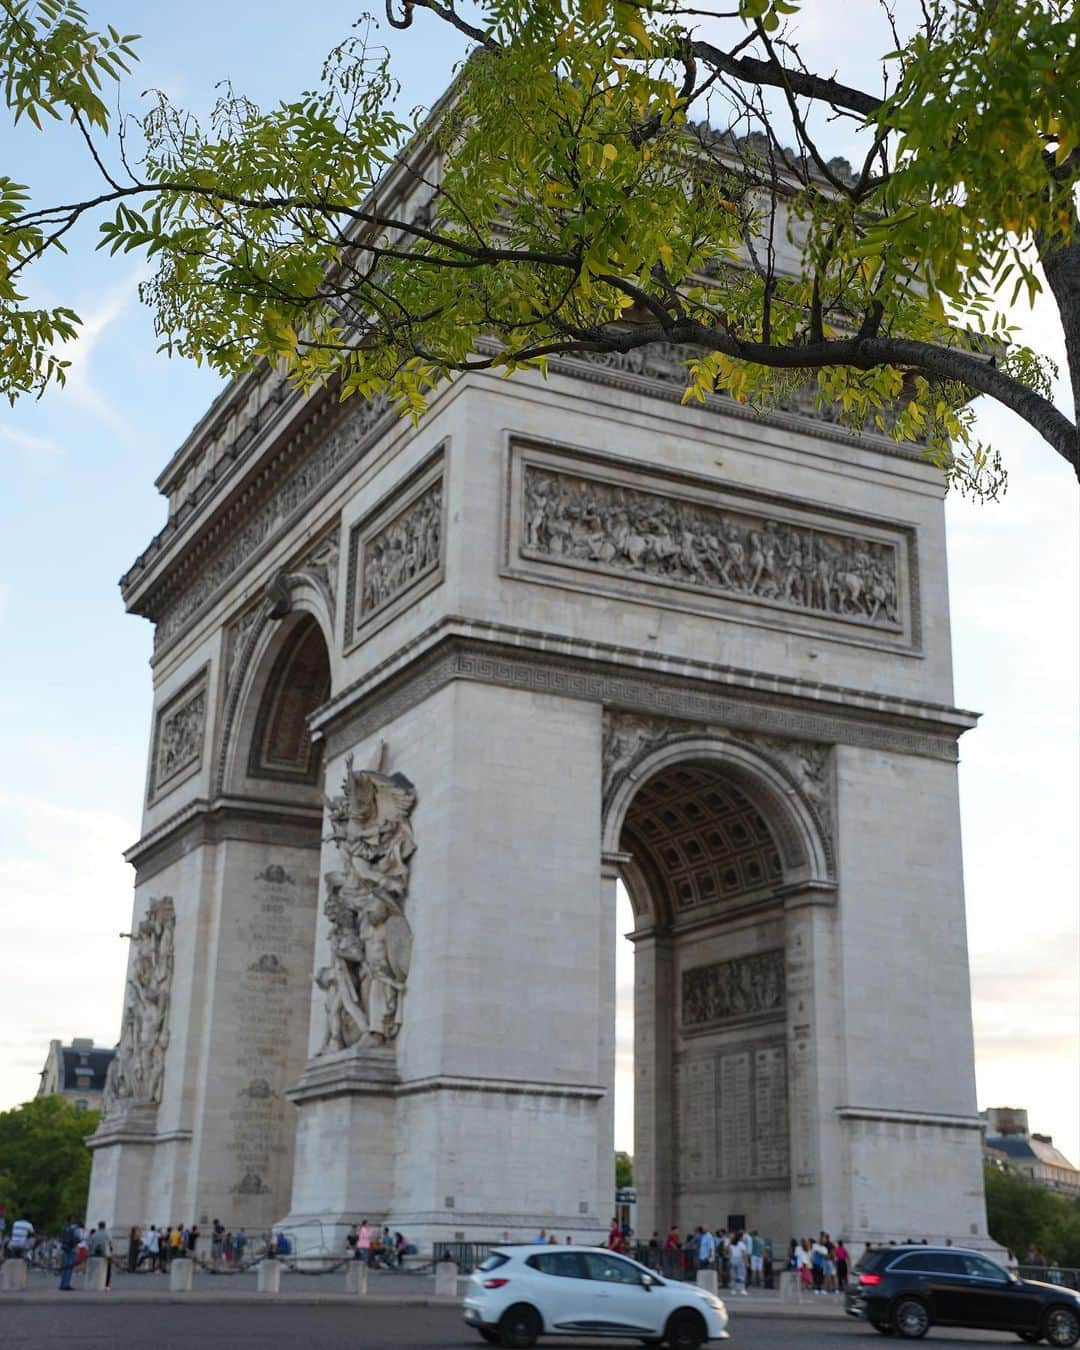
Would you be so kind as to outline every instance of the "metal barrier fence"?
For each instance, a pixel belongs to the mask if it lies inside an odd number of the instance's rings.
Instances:
[[[1059,1285],[1059,1286],[1080,1292],[1080,1268],[1034,1265],[1023,1264],[1018,1268],[1021,1278]]]

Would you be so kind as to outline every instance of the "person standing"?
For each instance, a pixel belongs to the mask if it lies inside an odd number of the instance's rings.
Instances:
[[[819,1233],[819,1239],[812,1244],[811,1251],[811,1271],[814,1293],[819,1294],[823,1292],[826,1268],[827,1250],[824,1233]]]
[[[698,1269],[712,1269],[715,1263],[716,1243],[715,1237],[710,1229],[699,1227],[699,1235],[697,1247]]]
[[[71,1291],[71,1276],[75,1266],[77,1249],[80,1239],[80,1232],[75,1215],[69,1215],[67,1221],[61,1231],[60,1239],[61,1255],[61,1268],[59,1289],[66,1291]]]
[[[111,1288],[112,1245],[105,1221],[99,1221],[97,1228],[92,1231],[89,1240],[89,1254],[93,1257],[105,1259],[106,1266],[105,1289]]]
[[[8,1246],[8,1254],[12,1257],[18,1257],[29,1260],[32,1249],[35,1232],[30,1215],[27,1214],[13,1223]]]
[[[246,1235],[243,1228],[239,1228],[234,1235],[233,1240],[233,1244],[234,1262],[238,1268],[242,1268],[247,1241]]]
[[[841,1237],[836,1244],[835,1253],[837,1286],[840,1293],[845,1292],[848,1278],[849,1256],[844,1239]]]
[[[764,1261],[765,1243],[756,1230],[751,1230],[749,1237],[750,1262],[751,1282],[754,1287],[763,1287],[764,1279]]]
[[[747,1292],[746,1288],[748,1257],[747,1246],[744,1232],[740,1229],[735,1235],[730,1247],[730,1272],[731,1284],[734,1292],[745,1296]]]
[[[364,1261],[370,1266],[371,1260],[372,1233],[366,1218],[363,1218],[357,1233],[356,1250],[358,1259]]]
[[[617,1217],[613,1217],[610,1226],[606,1244],[609,1249],[615,1252],[623,1252],[625,1243],[622,1230]]]
[[[161,1240],[159,1232],[153,1223],[145,1236],[145,1248],[147,1256],[148,1270],[155,1271],[160,1270],[160,1250]]]
[[[213,1219],[211,1249],[212,1265],[215,1270],[220,1270],[222,1263],[224,1246],[225,1230],[219,1219]]]

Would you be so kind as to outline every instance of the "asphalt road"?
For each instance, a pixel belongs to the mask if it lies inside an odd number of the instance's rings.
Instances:
[[[235,1306],[219,1303],[185,1307],[174,1304],[61,1305],[49,1304],[0,1306],[0,1344],[6,1350],[109,1350],[132,1347],[143,1350],[205,1350],[209,1346],[228,1350],[372,1350],[412,1347],[434,1350],[487,1350],[480,1338],[463,1326],[459,1308],[302,1306],[278,1304]],[[730,1350],[881,1350],[898,1345],[853,1322],[828,1319],[789,1320],[759,1317],[739,1321],[735,1314],[731,1326]],[[929,1336],[920,1344],[947,1350],[949,1345],[1001,1347],[1019,1347],[1016,1337],[986,1333],[951,1331]],[[551,1337],[540,1342],[540,1347],[636,1346],[638,1342],[569,1340]]]

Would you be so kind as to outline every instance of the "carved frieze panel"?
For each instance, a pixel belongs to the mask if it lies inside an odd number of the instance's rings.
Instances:
[[[208,666],[204,669],[159,711],[155,728],[150,793],[151,797],[158,797],[171,790],[198,769],[202,760],[208,705]]]
[[[114,1115],[130,1104],[157,1105],[161,1101],[166,1053],[169,1042],[169,1016],[174,959],[175,913],[173,899],[169,896],[151,900],[145,916],[134,933],[127,935],[134,944],[128,980],[121,1035],[116,1054],[109,1067],[103,1097],[103,1119]]]
[[[907,526],[881,523],[801,502],[675,473],[666,475],[627,461],[517,444],[513,453],[507,567],[510,573],[650,604],[729,616],[745,621],[831,634],[851,640],[907,647],[918,646],[914,532]]]
[[[350,531],[346,641],[348,646],[396,616],[442,580],[445,536],[443,459],[441,452],[421,472],[399,488],[385,502]]]
[[[314,981],[323,994],[323,1035],[316,1056],[340,1052],[355,1046],[365,1049],[391,1046],[401,1028],[412,947],[412,930],[405,913],[412,856],[416,846],[410,819],[417,799],[413,785],[402,773],[382,773],[383,748],[381,744],[376,764],[368,770],[355,770],[352,755],[346,758],[346,771],[340,795],[326,799],[331,839],[337,846],[341,869],[326,872],[324,912],[330,924],[330,963],[318,970]]]
[[[785,1006],[785,956],[782,948],[689,968],[683,972],[681,992],[681,1023],[684,1030],[699,1031],[738,1021],[781,1014]]]

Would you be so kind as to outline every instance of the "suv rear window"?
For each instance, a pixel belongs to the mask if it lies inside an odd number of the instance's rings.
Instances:
[[[864,1253],[855,1267],[856,1272],[867,1271],[872,1271],[882,1266],[893,1253],[888,1249],[871,1249]]]
[[[488,1255],[476,1268],[478,1271],[485,1272],[496,1269],[507,1262],[510,1258],[506,1255],[501,1253],[493,1252]]]

